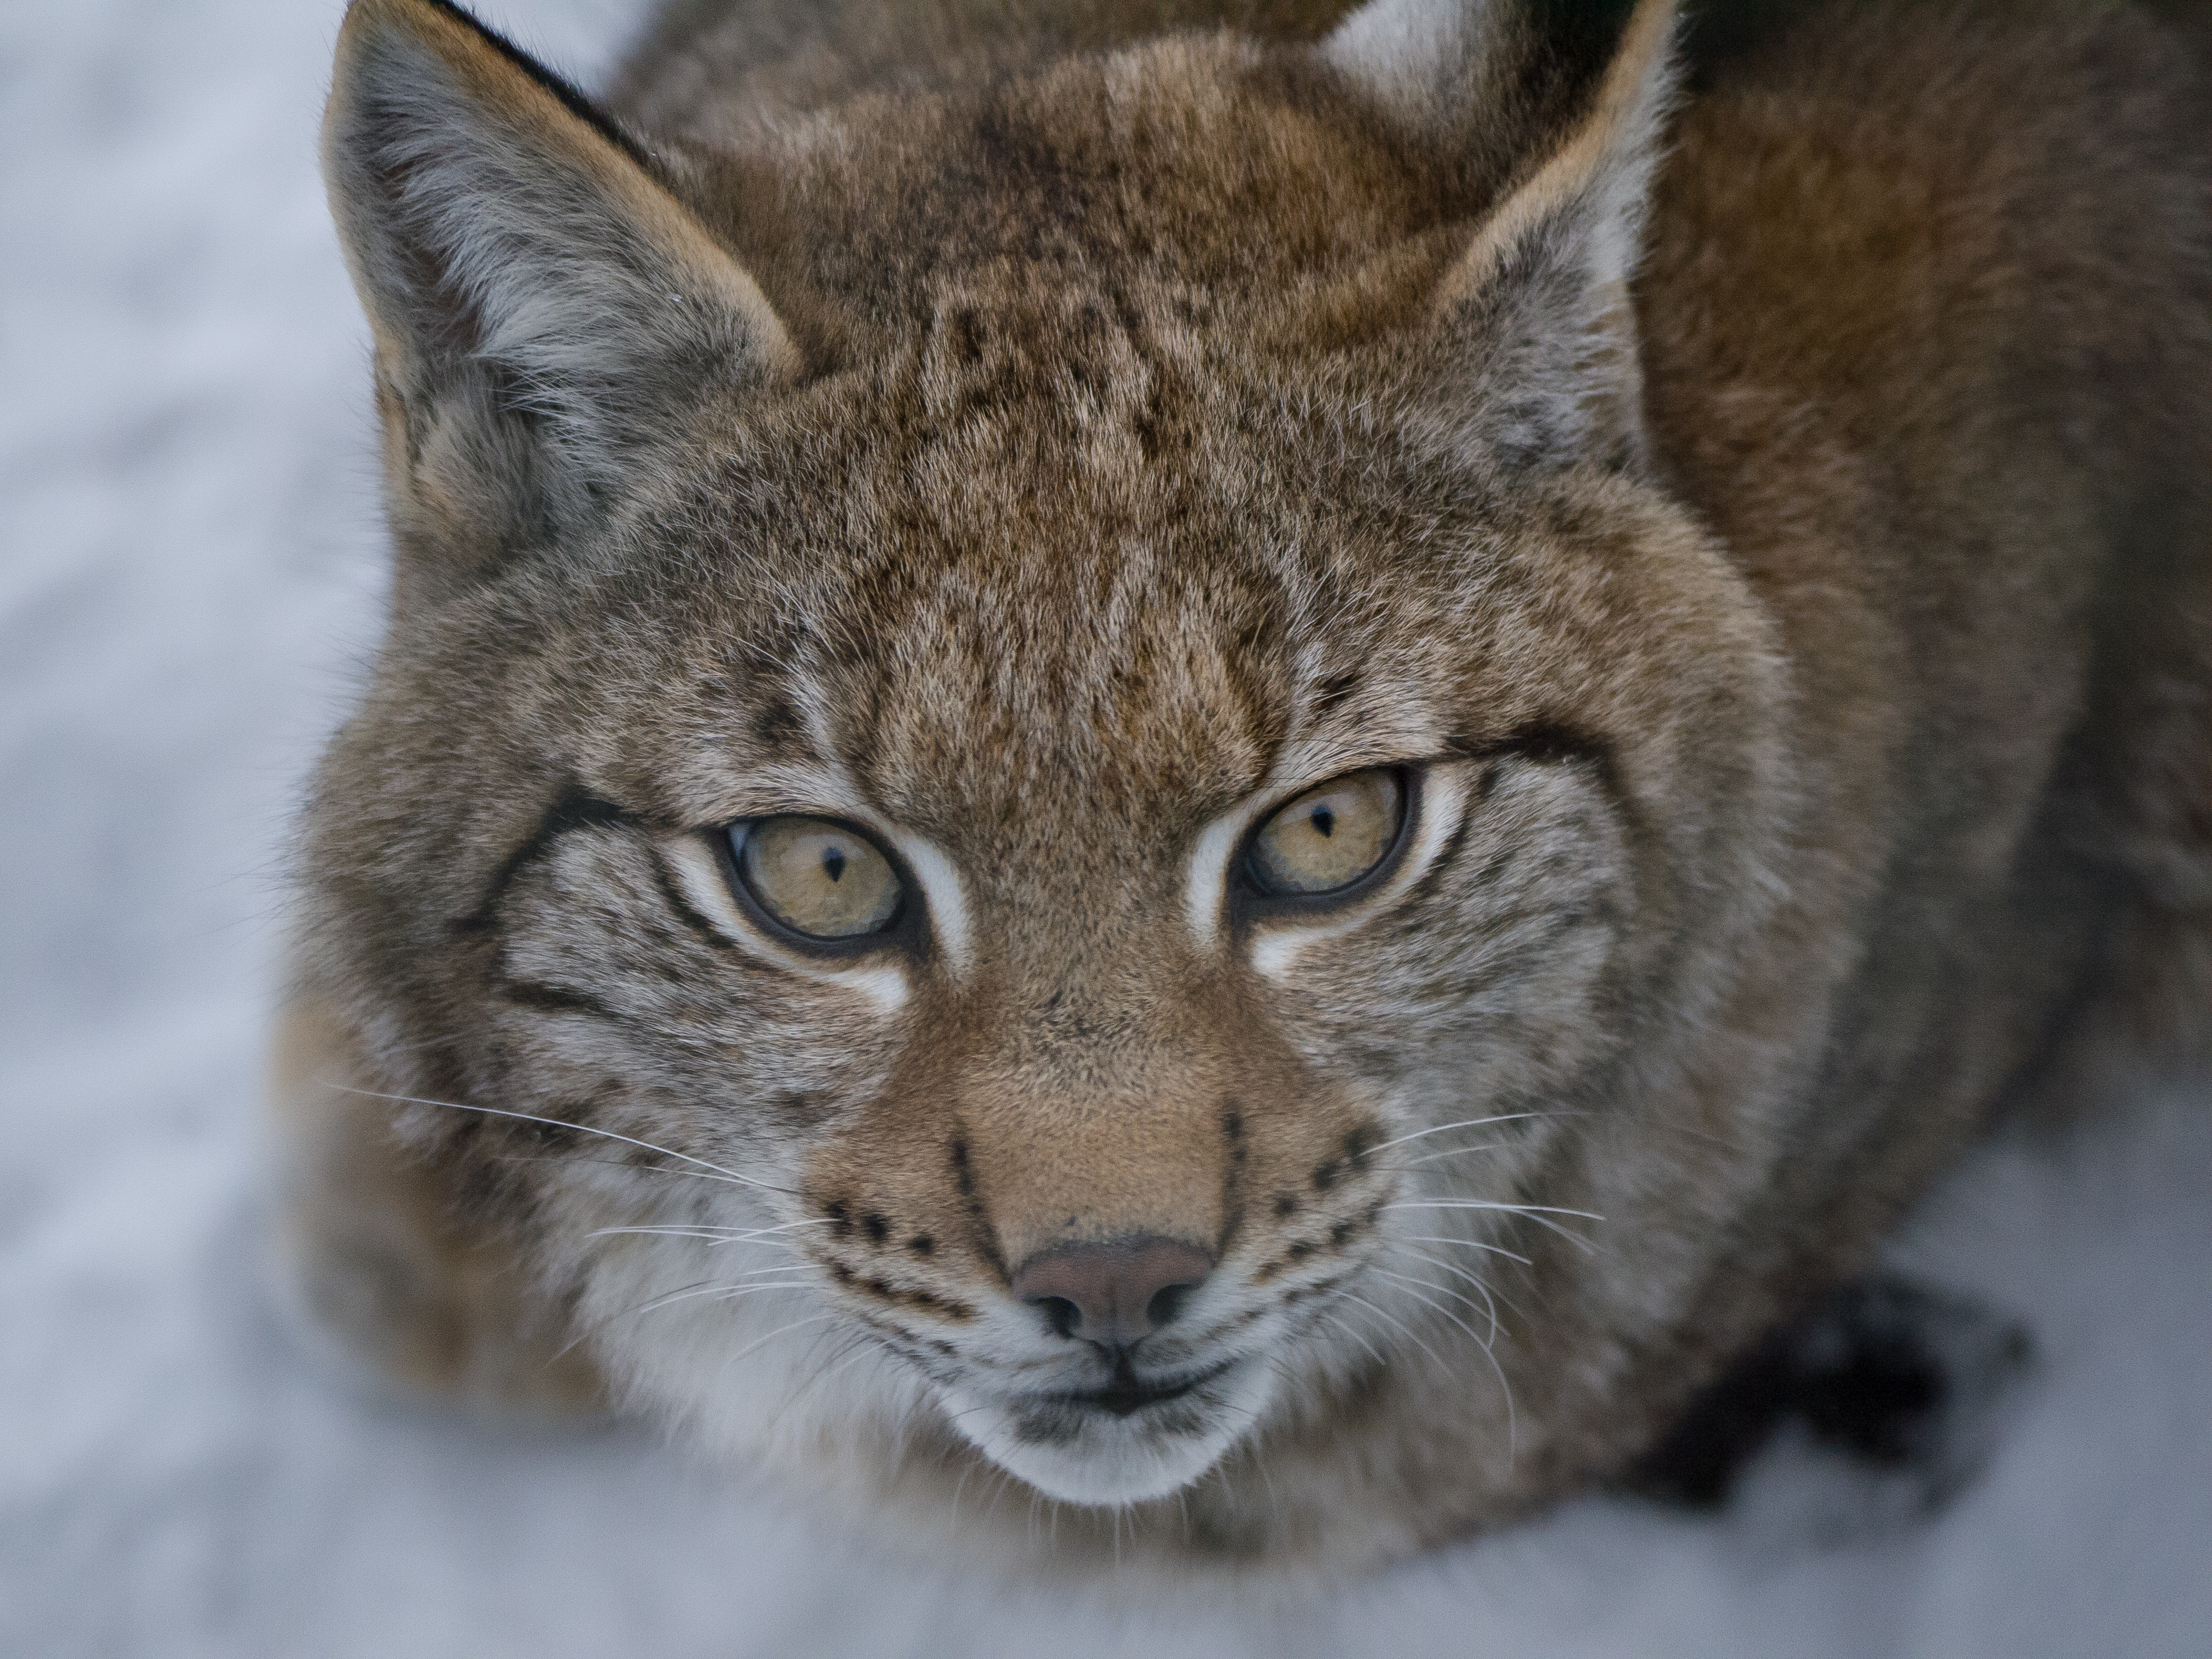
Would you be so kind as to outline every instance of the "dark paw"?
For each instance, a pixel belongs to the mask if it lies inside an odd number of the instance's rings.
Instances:
[[[1875,1278],[1834,1291],[1790,1325],[1771,1335],[1696,1401],[1674,1429],[1632,1470],[1626,1484],[1634,1492],[1674,1504],[1712,1510],[1727,1503],[1746,1467],[1785,1429],[1881,1476],[1908,1509],[1926,1514],[1940,1508],[1978,1473],[1995,1444],[2002,1405],[2029,1357],[2029,1338],[2017,1323],[1971,1300],[1894,1279]]]

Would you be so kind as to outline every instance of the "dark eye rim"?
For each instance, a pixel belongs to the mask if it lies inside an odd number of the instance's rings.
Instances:
[[[769,937],[807,954],[830,958],[848,958],[878,954],[890,947],[918,953],[921,948],[923,906],[914,902],[917,888],[912,872],[900,858],[866,828],[829,813],[771,812],[733,820],[706,832],[727,885],[747,916]],[[842,937],[807,934],[779,920],[752,889],[738,860],[738,832],[776,818],[799,818],[828,824],[864,841],[884,860],[900,885],[899,897],[890,918],[872,932]]]
[[[1424,767],[1408,763],[1392,766],[1360,767],[1310,784],[1256,817],[1243,838],[1235,860],[1237,877],[1234,896],[1239,914],[1255,919],[1328,911],[1353,902],[1388,881],[1404,858],[1419,820],[1423,802]],[[1278,813],[1312,791],[1370,772],[1389,772],[1396,776],[1401,792],[1401,818],[1392,842],[1381,857],[1359,877],[1340,887],[1314,893],[1278,893],[1262,884],[1254,860],[1260,835]]]

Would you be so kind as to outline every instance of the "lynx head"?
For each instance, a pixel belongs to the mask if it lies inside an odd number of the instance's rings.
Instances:
[[[409,1125],[428,1153],[472,1163],[623,1388],[733,1443],[901,1477],[986,1459],[1049,1498],[1125,1507],[1178,1492],[1223,1516],[1267,1510],[1254,1449],[1332,1422],[1421,1412],[1498,1486],[1662,1300],[1668,1240],[1587,1237],[1638,1164],[1643,1128],[1607,1104],[1626,1072],[1671,1065],[1761,900],[1760,839],[1776,794],[1768,643],[1729,567],[1649,476],[1628,284],[1668,88],[1668,7],[1562,44],[1509,6],[1382,0],[1314,40],[1182,32],[792,119],[639,138],[433,0],[357,0],[344,27],[325,144],[334,205],[373,330],[398,568],[392,626],[371,691],[324,764],[307,822],[312,971],[340,998],[395,1095],[422,1101]]]

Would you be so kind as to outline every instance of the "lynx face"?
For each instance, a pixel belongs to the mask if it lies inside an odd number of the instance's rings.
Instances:
[[[637,152],[449,13],[414,0],[364,0],[349,17],[327,136],[333,198],[376,331],[400,570],[396,623],[372,694],[326,762],[308,825],[312,973],[362,1036],[419,1146],[475,1170],[621,1386],[728,1443],[880,1466],[981,1454],[1048,1497],[1119,1505],[1177,1492],[1278,1431],[1397,1386],[1446,1394],[1499,1482],[1620,1350],[1588,1333],[1623,1305],[1670,1306],[1667,1237],[1597,1237],[1651,1168],[1621,1154],[1644,1131],[1607,1103],[1621,1076],[1665,1071],[1767,900],[1759,860],[1781,811],[1769,629],[1711,543],[1645,478],[1624,288],[1664,79],[1665,9],[1647,7],[1509,200],[1454,168],[1387,9],[1307,49],[1192,36],[777,140],[727,207],[705,151]],[[1150,170],[1118,221],[1096,201],[1036,228],[1097,151]],[[1480,84],[1518,37],[1473,25],[1429,44]],[[1156,151],[1130,133],[1192,128]]]
[[[1084,479],[1062,503],[1024,499],[1031,446],[1079,441],[1049,398],[1021,398],[950,434],[886,432],[868,411],[913,393],[878,383],[782,410],[777,445],[732,433],[745,476],[718,471],[673,509],[641,514],[585,571],[469,599],[412,672],[530,713],[538,743],[501,760],[516,795],[434,949],[483,988],[454,1097],[632,1137],[664,1154],[569,1136],[570,1164],[514,1166],[561,1247],[580,1258],[584,1311],[612,1355],[732,1439],[866,1411],[940,1412],[998,1462],[1054,1497],[1112,1502],[1159,1495],[1201,1474],[1286,1393],[1356,1378],[1371,1354],[1459,1336],[1469,1387],[1500,1389],[1480,1352],[1502,1328],[1489,1271],[1548,1227],[1578,1235],[1597,1224],[1547,1182],[1576,1088],[1630,1037],[1634,980],[1671,965],[1634,933],[1682,878],[1662,849],[1694,831],[1639,814],[1613,720],[1635,691],[1588,650],[1638,598],[1607,579],[1621,547],[1654,539],[1698,559],[1699,543],[1632,488],[1516,514],[1393,433],[1331,434],[1341,458],[1289,488],[1321,434],[1278,424],[1263,389],[1161,352],[1152,373],[1207,386],[1206,422],[1255,436],[1207,454],[1168,447],[1128,481]],[[780,456],[793,449],[871,501],[897,501],[915,475],[959,481],[928,504],[826,525]],[[462,799],[514,726],[477,724],[457,709],[451,791]],[[1680,685],[1717,676],[1691,632],[1653,669]],[[1535,565],[1583,571],[1587,595],[1535,592]],[[512,642],[494,680],[472,649],[486,635]]]

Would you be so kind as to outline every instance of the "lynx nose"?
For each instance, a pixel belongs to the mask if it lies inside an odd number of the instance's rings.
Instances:
[[[1165,1237],[1146,1236],[1114,1243],[1065,1246],[1033,1255],[1013,1277],[1012,1293],[1024,1303],[1041,1309],[1055,1334],[1111,1349],[1129,1347],[1174,1318],[1189,1293],[1204,1279],[1213,1264],[1211,1255],[1198,1248]]]

